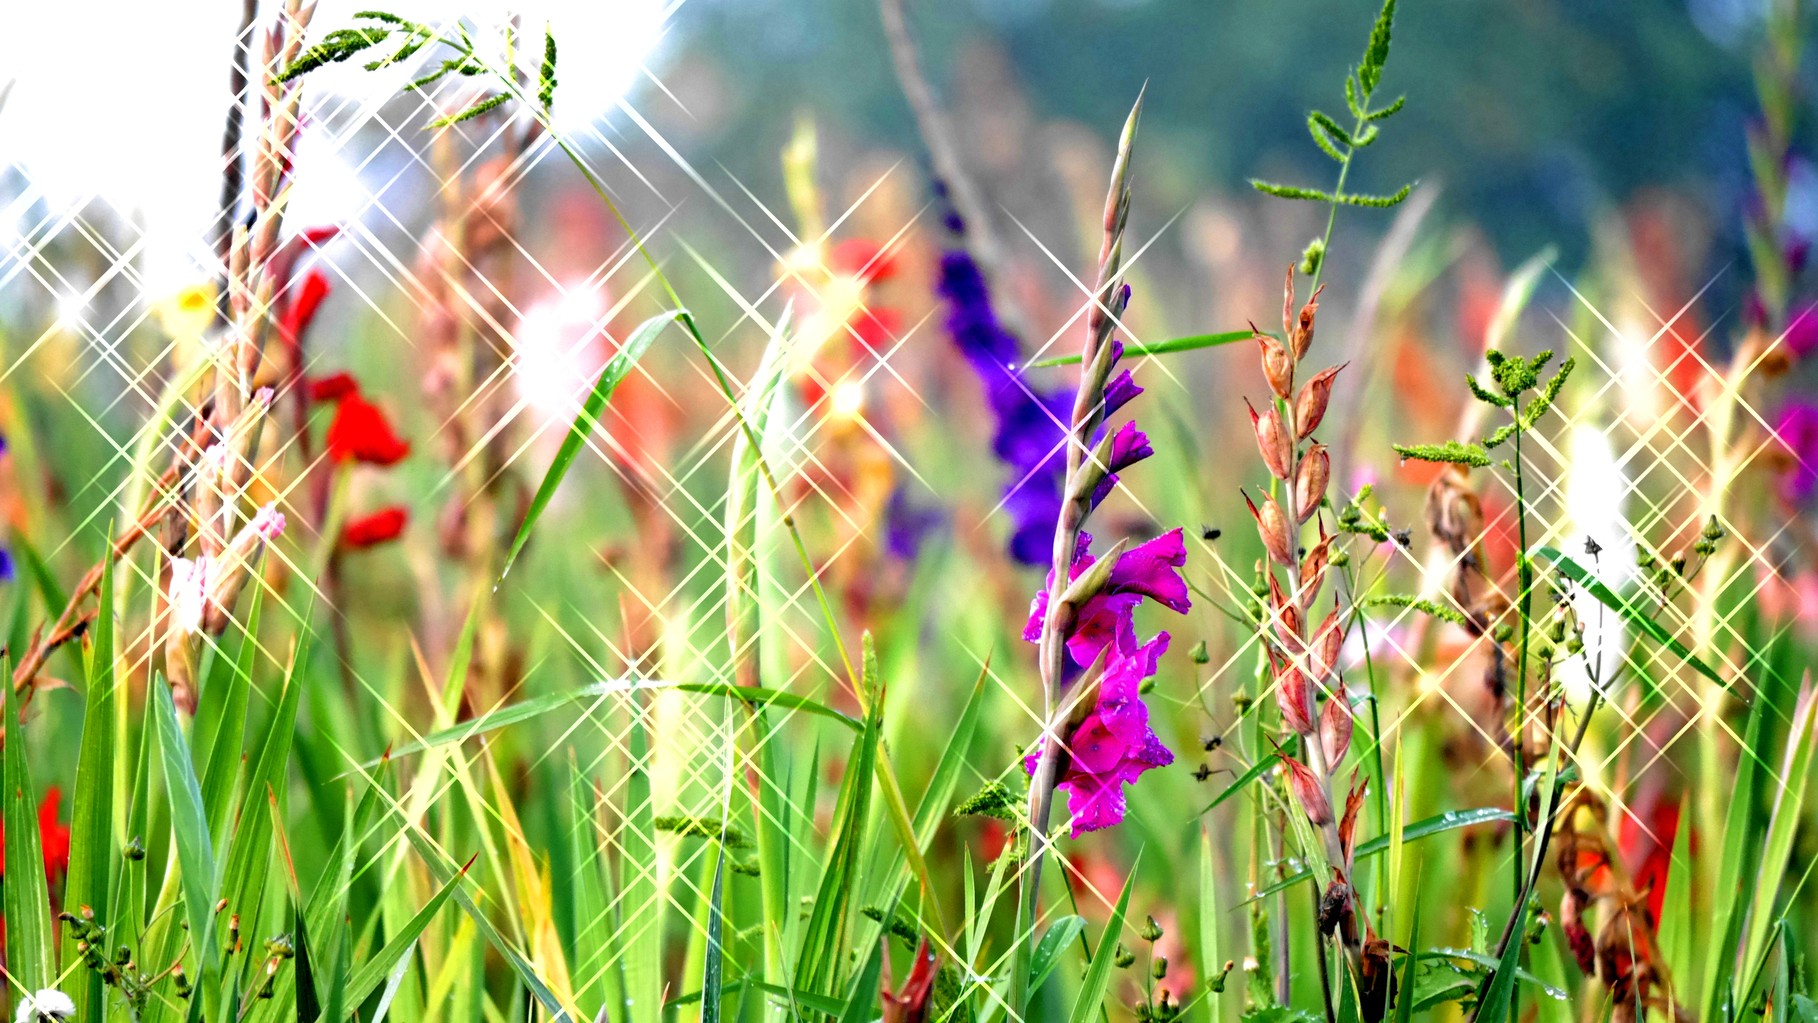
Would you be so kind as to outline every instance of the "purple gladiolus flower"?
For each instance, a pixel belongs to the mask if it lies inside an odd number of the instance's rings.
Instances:
[[[1788,463],[1780,478],[1780,494],[1788,503],[1798,505],[1807,504],[1818,490],[1818,405],[1800,400],[1783,409],[1776,422],[1774,433],[1786,450]]]
[[[1009,551],[1016,561],[1034,566],[1048,563],[1052,553],[1053,531],[1060,514],[1066,466],[1064,425],[1070,420],[1075,396],[1071,389],[1043,390],[1031,384],[1020,367],[1021,343],[997,318],[982,271],[967,250],[957,248],[942,254],[938,291],[947,304],[947,330],[983,384],[987,406],[996,424],[992,441],[992,453],[1011,470],[1003,506],[1012,523]],[[1108,475],[1093,491],[1093,505],[1102,502],[1117,485],[1117,472],[1153,454],[1143,433],[1127,422],[1114,437]],[[1109,417],[1144,391],[1126,369],[1106,385],[1103,416]]]
[[[1780,343],[1792,359],[1803,359],[1818,349],[1818,305],[1808,305],[1791,313]]]
[[[14,580],[16,572],[13,556],[7,548],[0,546],[0,583],[7,583]]]
[[[899,487],[892,492],[885,509],[886,549],[891,556],[903,561],[914,561],[919,555],[929,534],[942,523],[943,516],[937,508],[916,506],[910,503],[903,488]]]
[[[1145,643],[1137,640],[1132,614],[1146,597],[1181,614],[1191,608],[1188,590],[1179,570],[1185,563],[1184,533],[1178,528],[1120,554],[1111,569],[1104,589],[1086,600],[1077,611],[1066,645],[1068,659],[1075,672],[1103,659],[1095,708],[1082,720],[1067,743],[1068,758],[1056,787],[1068,793],[1072,837],[1121,823],[1126,807],[1123,786],[1138,779],[1145,771],[1173,763],[1173,755],[1150,727],[1148,709],[1141,698],[1142,683],[1154,674],[1171,637],[1164,631]],[[1050,596],[1045,587],[1035,598],[1023,638],[1039,643]],[[1089,551],[1091,537],[1082,533],[1069,571],[1075,579],[1098,560]],[[1033,773],[1040,755],[1039,746],[1026,756],[1026,769]]]
[[[1017,364],[1022,352],[1018,339],[1002,325],[994,310],[985,277],[974,259],[962,247],[943,253],[937,289],[947,305],[947,331],[982,383],[988,407],[996,424],[992,441],[992,453],[1012,471],[1006,484],[1004,507],[1012,522],[1010,554],[1024,564],[1045,564],[1051,553],[1053,530],[1059,517],[1065,468],[1063,424],[1070,418],[1073,395],[1066,391],[1041,391],[1030,384]]]

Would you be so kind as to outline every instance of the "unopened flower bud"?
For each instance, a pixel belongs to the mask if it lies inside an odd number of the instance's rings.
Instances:
[[[1145,923],[1138,935],[1145,941],[1152,943],[1158,940],[1164,935],[1164,931],[1152,915],[1146,917]]]
[[[1113,963],[1118,969],[1128,969],[1135,961],[1135,955],[1120,942],[1114,950]]]
[[[1159,980],[1166,978],[1167,968],[1167,957],[1157,956],[1153,960],[1151,966],[1151,975],[1154,979]]]
[[[1209,663],[1210,657],[1208,647],[1206,641],[1201,640],[1192,648],[1190,656],[1193,663],[1199,665],[1203,665]]]

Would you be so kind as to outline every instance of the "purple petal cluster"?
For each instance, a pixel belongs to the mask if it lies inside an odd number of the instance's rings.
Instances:
[[[961,246],[942,255],[937,288],[947,308],[945,327],[981,382],[994,423],[992,454],[1012,471],[1004,491],[1004,507],[1013,522],[1008,550],[1014,559],[1028,565],[1045,565],[1051,558],[1054,529],[1060,514],[1065,472],[1065,425],[1071,418],[1075,392],[1071,389],[1042,390],[1030,382],[1020,366],[1021,344],[995,314],[987,281],[973,256]],[[1094,503],[1103,499],[1116,484],[1116,471],[1152,453],[1143,434],[1127,423],[1114,440],[1109,476],[1094,491]],[[1112,380],[1105,391],[1105,417],[1142,392],[1127,370]]]
[[[1183,533],[1178,528],[1118,555],[1103,589],[1080,605],[1065,644],[1068,660],[1077,671],[1102,662],[1095,708],[1080,722],[1066,745],[1067,754],[1057,787],[1068,793],[1072,837],[1121,823],[1127,810],[1123,786],[1137,780],[1146,770],[1171,764],[1174,757],[1150,726],[1149,710],[1140,695],[1143,682],[1154,675],[1171,638],[1165,630],[1146,642],[1138,641],[1133,615],[1145,598],[1182,614],[1190,608],[1189,592],[1180,571],[1186,556]],[[1037,594],[1023,635],[1026,641],[1039,642],[1048,607],[1049,587]],[[1097,562],[1089,550],[1092,537],[1082,532],[1070,569],[1073,579]],[[1039,746],[1026,756],[1025,768],[1033,774],[1040,753]]]
[[[1803,505],[1809,502],[1818,491],[1818,405],[1807,401],[1796,401],[1784,408],[1775,422],[1774,433],[1785,449],[1787,462],[1780,479],[1780,494],[1789,504]]]

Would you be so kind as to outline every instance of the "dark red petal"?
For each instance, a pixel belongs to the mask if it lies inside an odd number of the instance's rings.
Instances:
[[[397,539],[402,533],[408,522],[408,511],[403,505],[393,505],[351,521],[344,528],[341,538],[342,547],[353,549],[364,549]]]

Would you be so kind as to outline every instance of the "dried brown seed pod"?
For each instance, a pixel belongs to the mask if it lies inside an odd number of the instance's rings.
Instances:
[[[1246,398],[1248,409],[1260,453],[1266,466],[1276,479],[1287,480],[1289,473],[1289,466],[1293,457],[1293,444],[1276,408],[1272,405],[1263,413],[1259,414]]]
[[[1306,439],[1321,424],[1328,407],[1335,378],[1346,367],[1347,363],[1322,370],[1306,383],[1295,400],[1295,420],[1298,432],[1298,439]]]
[[[1261,507],[1245,493],[1246,503],[1257,523],[1260,536],[1272,560],[1285,567],[1292,567],[1296,563],[1291,553],[1287,523],[1279,505],[1271,498],[1265,496]]]
[[[1324,496],[1329,483],[1330,469],[1330,456],[1325,446],[1314,442],[1302,458],[1294,480],[1296,511],[1299,522],[1303,523],[1317,511]]]

